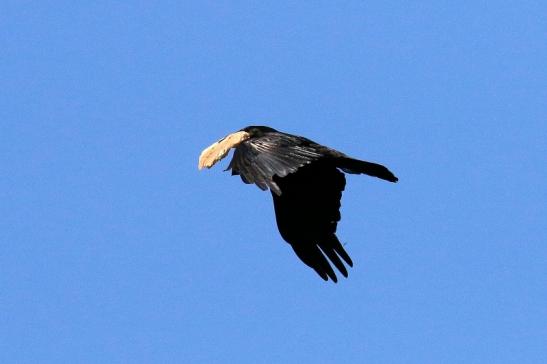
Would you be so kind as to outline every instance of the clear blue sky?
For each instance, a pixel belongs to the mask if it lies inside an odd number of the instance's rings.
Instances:
[[[317,1],[280,2],[196,1],[137,2],[3,1],[0,12],[0,363],[544,363],[547,355],[547,7],[544,1],[453,2]],[[401,178],[397,186],[364,176],[348,176],[338,232],[356,265],[337,285],[324,282],[294,256],[277,232],[270,195],[223,172],[227,161],[210,171],[197,171],[197,157],[203,148],[224,135],[251,124],[263,124],[306,137],[361,158],[386,164]]]

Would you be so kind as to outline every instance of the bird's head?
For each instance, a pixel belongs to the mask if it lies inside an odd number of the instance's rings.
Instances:
[[[249,126],[247,127],[242,129],[239,131],[243,131],[249,133],[251,137],[260,137],[268,133],[272,132],[276,132],[276,130],[272,128],[265,126]]]
[[[264,126],[249,126],[234,133],[230,134],[211,145],[202,151],[199,158],[198,167],[201,171],[204,167],[210,168],[215,164],[226,156],[231,148],[234,148],[246,140],[251,138],[260,137],[269,132],[275,132],[275,129]]]

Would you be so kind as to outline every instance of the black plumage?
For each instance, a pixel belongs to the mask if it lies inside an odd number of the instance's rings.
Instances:
[[[337,283],[337,277],[329,261],[347,278],[348,274],[344,262],[351,267],[353,262],[336,236],[337,223],[340,219],[340,200],[346,183],[344,173],[365,174],[393,182],[398,180],[387,168],[379,164],[358,160],[302,137],[280,132],[266,126],[250,126],[226,137],[205,150],[200,157],[200,169],[204,166],[209,167],[225,156],[230,148],[235,148],[233,157],[227,169],[232,171],[232,175],[239,175],[245,183],[253,183],[263,190],[270,189],[273,199],[278,228],[283,239],[290,244],[298,257],[306,264],[312,268],[325,280],[330,279]],[[227,138],[234,141],[226,142]]]

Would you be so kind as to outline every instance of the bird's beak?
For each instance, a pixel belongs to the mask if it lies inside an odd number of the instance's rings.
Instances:
[[[230,149],[236,147],[241,143],[246,140],[250,138],[250,134],[244,131],[241,131],[230,134],[224,138],[216,142],[202,151],[199,158],[198,167],[200,171],[203,167],[210,168],[220,160],[224,158],[228,153]]]

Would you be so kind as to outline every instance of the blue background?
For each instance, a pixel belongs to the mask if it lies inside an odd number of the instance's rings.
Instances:
[[[302,1],[294,2],[180,1],[146,2],[3,1],[0,10],[0,357],[1,363],[198,363],[344,363],[544,363],[547,356],[547,37],[547,5],[542,1],[426,1],[420,2]],[[339,234],[356,265],[339,284],[324,282],[298,260],[277,233],[270,195],[221,172],[227,161],[204,173],[196,169],[200,150],[227,134],[251,124],[265,124],[333,147],[353,156],[386,164],[401,178],[396,185],[363,176],[348,176]]]

